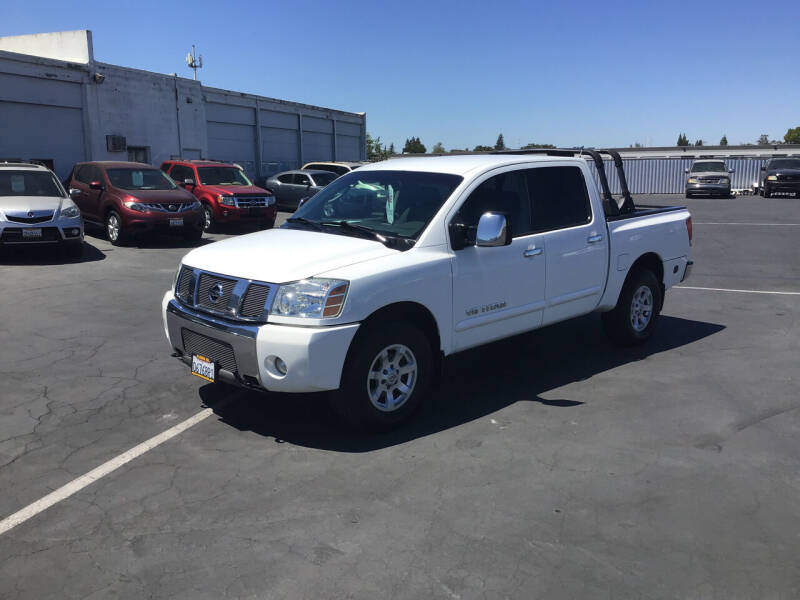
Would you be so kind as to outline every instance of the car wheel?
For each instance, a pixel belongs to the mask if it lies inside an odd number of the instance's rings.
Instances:
[[[765,186],[764,185],[763,192],[763,197],[765,198],[769,198],[771,197],[771,193],[769,189]]]
[[[333,411],[349,425],[357,429],[372,430],[387,430],[398,426],[409,418],[429,394],[433,377],[434,361],[430,342],[421,330],[410,322],[391,322],[375,326],[359,334],[353,343],[344,367],[341,388],[330,396]]]
[[[622,289],[616,307],[611,311],[602,314],[602,319],[605,332],[610,338],[621,345],[630,346],[643,343],[650,338],[658,320],[662,304],[662,294],[661,287],[655,275],[649,269],[638,269],[630,273]]]
[[[108,240],[115,246],[121,246],[125,244],[127,240],[127,234],[124,228],[122,220],[119,214],[114,210],[110,210],[106,216],[105,223],[105,229]]]
[[[206,232],[213,232],[216,224],[214,220],[213,211],[210,205],[206,204],[203,204],[203,230]]]

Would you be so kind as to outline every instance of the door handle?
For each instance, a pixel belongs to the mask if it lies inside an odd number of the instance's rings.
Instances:
[[[527,258],[532,257],[534,257],[542,254],[544,249],[540,248],[529,248],[531,249],[527,249],[523,252],[523,256]]]
[[[594,234],[596,235],[591,235],[587,238],[587,242],[591,244],[591,243],[595,243],[599,242],[603,240],[603,235],[599,234]]]

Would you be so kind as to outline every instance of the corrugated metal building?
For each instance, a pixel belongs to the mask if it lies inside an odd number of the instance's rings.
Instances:
[[[84,160],[134,160],[159,164],[170,157],[209,158],[239,162],[252,177],[301,166],[304,162],[322,160],[365,160],[366,115],[203,86],[199,81],[102,63],[94,60],[91,31],[75,31],[0,38],[0,159],[39,159],[52,166],[58,175],[64,178],[74,163]]]

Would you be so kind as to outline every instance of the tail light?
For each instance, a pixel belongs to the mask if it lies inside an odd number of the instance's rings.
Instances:
[[[689,244],[691,246],[692,244],[693,236],[693,232],[692,219],[690,215],[685,221],[689,240]]]

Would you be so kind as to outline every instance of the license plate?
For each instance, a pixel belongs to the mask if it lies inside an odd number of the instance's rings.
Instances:
[[[178,227],[179,226],[183,226],[184,222],[183,218],[170,218],[169,221],[169,225],[172,226]]]
[[[207,381],[211,382],[215,382],[215,365],[213,361],[201,355],[192,355],[192,364],[191,373]]]
[[[29,228],[27,229],[22,229],[22,236],[24,239],[37,238],[42,238],[42,228]]]

